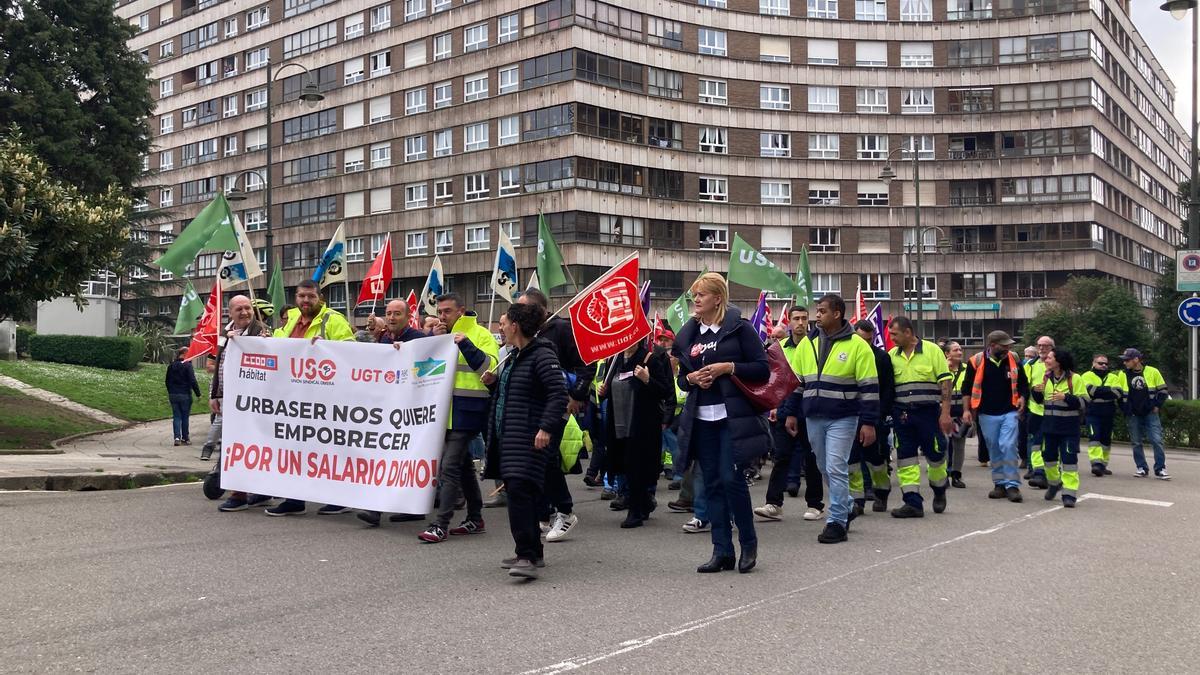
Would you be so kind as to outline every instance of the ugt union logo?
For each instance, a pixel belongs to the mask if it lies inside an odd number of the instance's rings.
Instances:
[[[615,277],[605,285],[595,290],[587,301],[583,311],[578,316],[580,328],[595,335],[605,337],[617,335],[627,331],[632,327],[636,319],[635,304],[639,302],[636,286],[624,277]]]

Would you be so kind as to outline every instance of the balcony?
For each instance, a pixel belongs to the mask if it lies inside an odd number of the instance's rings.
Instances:
[[[964,242],[960,241],[951,243],[951,251],[957,253],[981,253],[996,252],[998,249],[996,242]]]
[[[993,195],[977,195],[951,194],[949,200],[950,206],[973,206],[990,205],[995,204],[995,199]]]
[[[969,181],[951,181],[949,201],[951,206],[973,206],[990,205],[995,203],[994,182],[989,180],[971,180]]]
[[[969,160],[992,159],[996,158],[995,139],[994,134],[979,134],[963,136],[951,136],[949,140],[948,158],[952,160]]]
[[[984,149],[970,150],[948,150],[948,158],[952,160],[970,160],[993,159],[996,157],[996,150],[989,148]]]

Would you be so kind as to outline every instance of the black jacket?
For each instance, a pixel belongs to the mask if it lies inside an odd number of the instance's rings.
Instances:
[[[556,455],[554,439],[562,433],[567,402],[565,381],[553,347],[549,341],[538,337],[521,350],[515,350],[502,367],[508,374],[505,382],[503,370],[492,389],[487,420],[487,459],[485,478],[518,478],[541,483],[545,480],[546,461]],[[553,437],[549,447],[539,450],[533,446],[537,431],[545,431]],[[497,413],[503,395],[503,419],[497,423]]]
[[[609,372],[607,393],[611,393],[612,379],[620,376],[621,372],[632,372],[635,365],[644,363],[649,372],[649,381],[645,383],[635,377],[630,377],[634,392],[633,413],[629,439],[616,439],[615,420],[611,407],[606,422],[606,437],[610,446],[623,451],[610,453],[609,459],[613,473],[622,474],[633,470],[633,464],[644,467],[651,464],[662,465],[662,424],[664,406],[674,409],[675,401],[671,365],[665,353],[657,349],[648,360],[644,342],[628,360],[621,354],[614,357]]]
[[[714,347],[701,351],[700,323],[694,318],[689,320],[678,333],[673,350],[679,362],[678,382],[681,389],[687,392],[687,399],[679,420],[679,467],[687,467],[692,453],[690,447],[692,426],[696,419],[700,388],[691,385],[686,378],[689,373],[711,363],[734,362],[736,375],[748,382],[762,382],[768,380],[770,373],[766,353],[755,329],[742,319],[738,308],[728,307]],[[765,416],[759,414],[729,377],[720,377],[713,384],[724,399],[731,436],[735,463],[743,465],[762,454],[770,445],[769,430]]]
[[[895,383],[894,368],[890,354],[886,351],[872,344],[872,349],[878,374],[880,405],[879,419],[885,424],[890,424],[895,398]]]
[[[193,367],[191,362],[187,362],[177,359],[168,366],[165,379],[166,388],[169,396],[190,396],[193,391],[196,397],[200,397],[201,393],[195,375]]]
[[[538,336],[550,342],[553,346],[562,369],[573,374],[576,379],[568,392],[571,398],[580,402],[586,402],[596,371],[596,364],[585,365],[579,353],[569,321],[561,317],[556,316],[550,318],[540,329]]]

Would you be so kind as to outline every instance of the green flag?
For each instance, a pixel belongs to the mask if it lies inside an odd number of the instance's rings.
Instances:
[[[268,295],[275,311],[276,322],[282,322],[282,309],[286,302],[285,290],[278,258],[277,257],[271,261],[272,271],[268,287]]]
[[[563,268],[563,259],[560,251],[545,220],[544,215],[539,212],[539,225],[537,263],[537,277],[542,290],[548,293],[554,288],[567,283]]]
[[[690,305],[692,298],[690,290],[687,290],[675,301],[667,308],[665,319],[673,332],[677,334],[682,327],[691,317],[691,312]],[[707,266],[705,266],[700,274],[697,278],[708,272]]]
[[[751,288],[771,292],[780,297],[802,297],[803,291],[793,279],[759,252],[747,244],[736,232],[732,247],[729,266],[728,280]]]
[[[797,283],[802,292],[796,297],[796,301],[800,304],[807,306],[811,305],[813,300],[812,289],[811,273],[808,256],[807,245],[802,248],[798,271],[797,272]]]
[[[204,311],[204,303],[198,296],[190,280],[186,284],[182,298],[174,331],[174,335],[188,335],[193,331]]]
[[[177,276],[184,276],[187,266],[191,264],[202,250],[221,251],[240,251],[239,244],[233,228],[233,217],[228,203],[223,195],[218,195],[188,224],[162,256],[153,262],[157,265],[172,272]]]

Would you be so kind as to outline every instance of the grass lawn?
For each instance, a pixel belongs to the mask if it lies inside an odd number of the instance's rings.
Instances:
[[[142,363],[134,371],[123,371],[65,364],[24,360],[14,361],[0,361],[0,373],[14,378],[32,386],[59,394],[71,400],[127,420],[146,421],[172,417],[165,387],[166,365]],[[197,373],[197,379],[203,395],[193,403],[192,413],[207,412],[207,396],[210,376],[200,368]]]
[[[0,449],[37,449],[50,448],[52,440],[75,434],[106,429],[106,425],[53,404],[30,397],[16,390],[0,386]]]

